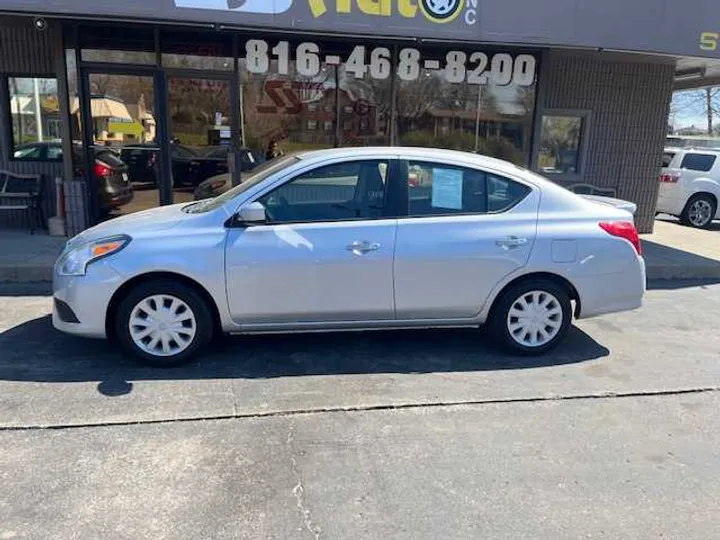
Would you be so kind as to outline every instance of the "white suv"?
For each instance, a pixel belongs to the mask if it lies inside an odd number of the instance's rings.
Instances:
[[[663,159],[658,202],[656,212],[678,216],[683,224],[698,228],[707,228],[713,220],[720,218],[720,149],[666,148]]]

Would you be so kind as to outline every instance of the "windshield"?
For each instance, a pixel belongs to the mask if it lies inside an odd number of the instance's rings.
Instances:
[[[199,213],[211,211],[221,206],[226,202],[236,197],[264,180],[279,171],[290,166],[300,160],[299,156],[291,154],[280,158],[264,162],[246,174],[243,174],[241,184],[214,198],[194,203],[184,208],[184,211],[190,213]]]

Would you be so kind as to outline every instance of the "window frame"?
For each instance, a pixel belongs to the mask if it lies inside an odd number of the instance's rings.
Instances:
[[[530,169],[540,175],[552,180],[558,180],[562,182],[576,183],[585,180],[587,156],[591,140],[592,110],[586,109],[538,108],[535,117],[535,123],[533,137],[534,141],[532,152]],[[547,116],[568,117],[577,118],[581,120],[580,138],[578,152],[578,164],[574,173],[548,173],[540,169],[538,165],[541,143],[543,118]]]
[[[58,160],[47,160],[45,151],[42,152],[42,158],[30,160],[16,159],[14,155],[16,147],[26,143],[17,144],[14,139],[11,100],[9,79],[14,78],[37,79],[52,79],[56,81],[58,102],[60,99],[60,79],[56,73],[31,73],[3,72],[1,76],[2,78],[0,91],[4,92],[5,98],[2,105],[8,121],[6,124],[5,129],[8,145],[5,151],[8,162],[43,163],[48,162],[57,164]],[[42,141],[33,141],[37,143]]]
[[[258,202],[264,197],[307,174],[326,167],[356,162],[379,161],[384,161],[388,163],[388,167],[385,184],[384,200],[381,215],[373,217],[360,217],[343,219],[303,220],[277,222],[269,221],[262,223],[242,225],[249,227],[272,227],[302,224],[313,225],[334,223],[371,222],[398,218],[401,207],[398,202],[402,200],[398,195],[398,187],[402,183],[397,181],[399,165],[399,160],[393,156],[360,156],[349,159],[335,159],[311,164],[280,179],[250,197],[241,207],[249,203]]]
[[[403,195],[399,202],[403,205],[403,214],[398,215],[398,219],[432,219],[441,218],[493,216],[501,215],[511,211],[529,196],[537,187],[532,184],[505,173],[489,169],[451,162],[440,163],[415,157],[404,157],[399,160],[399,173],[398,178]],[[427,215],[410,215],[409,162],[442,165],[475,171],[485,175],[486,197],[486,209],[488,205],[487,175],[492,175],[508,181],[517,183],[527,188],[527,193],[512,204],[502,210],[497,211],[473,212],[463,212],[443,213]]]

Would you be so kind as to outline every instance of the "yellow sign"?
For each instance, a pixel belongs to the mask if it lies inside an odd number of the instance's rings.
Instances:
[[[699,46],[701,50],[710,51],[717,51],[720,47],[720,32],[703,32],[700,37],[700,42]]]
[[[429,21],[435,23],[447,23],[453,21],[459,16],[466,4],[466,0],[308,0],[312,15],[316,18],[323,16],[331,10],[338,14],[349,14],[356,11],[367,15],[389,17],[396,13],[405,18],[415,18],[419,11]],[[473,9],[472,18],[466,16],[466,22],[473,25],[475,21],[475,12]],[[475,5],[478,0],[470,0],[470,5]]]

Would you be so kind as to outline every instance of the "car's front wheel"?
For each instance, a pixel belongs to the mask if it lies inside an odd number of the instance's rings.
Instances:
[[[161,367],[177,366],[191,361],[211,340],[213,333],[213,318],[209,307],[200,294],[192,288],[182,283],[169,280],[153,280],[139,285],[130,291],[120,303],[116,313],[115,328],[116,335],[123,348],[146,364]]]
[[[542,279],[535,279],[522,282],[512,286],[502,293],[493,307],[489,323],[492,336],[512,352],[528,355],[542,354],[557,346],[566,334],[570,326],[572,317],[572,308],[569,294],[566,288],[550,280]]]
[[[717,203],[712,195],[701,193],[692,196],[688,201],[680,217],[681,222],[685,225],[697,228],[707,228],[712,221],[717,210]]]

